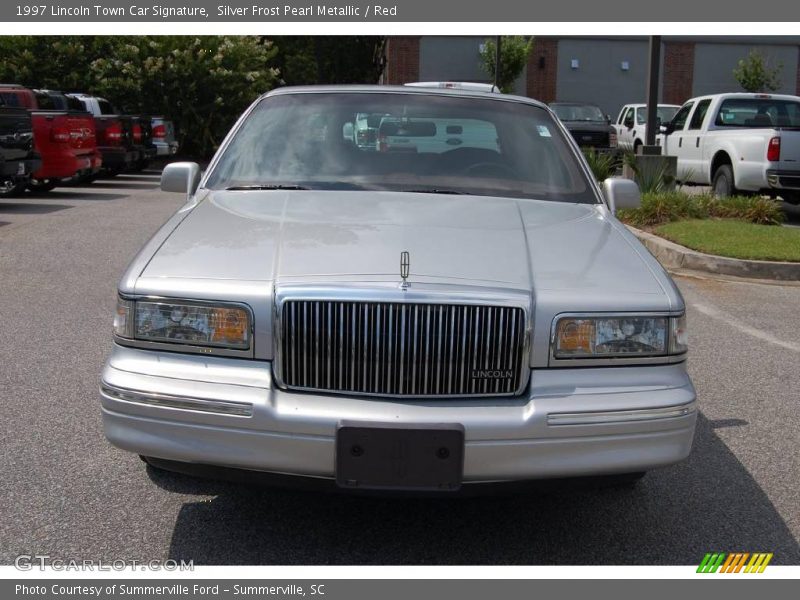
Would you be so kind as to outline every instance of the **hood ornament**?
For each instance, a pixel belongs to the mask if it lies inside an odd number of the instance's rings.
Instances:
[[[410,272],[410,255],[408,251],[402,251],[400,261],[400,274],[403,281],[400,286],[400,289],[404,291],[408,289],[409,285],[407,280]]]

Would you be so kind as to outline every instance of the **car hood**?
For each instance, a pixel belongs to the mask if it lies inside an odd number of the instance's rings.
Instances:
[[[139,273],[146,280],[169,278],[231,280],[253,282],[340,282],[400,281],[400,257],[403,250],[410,253],[410,281],[529,290],[582,290],[600,295],[665,294],[663,272],[632,236],[600,205],[594,205],[487,197],[387,192],[341,191],[211,191],[181,220]]]

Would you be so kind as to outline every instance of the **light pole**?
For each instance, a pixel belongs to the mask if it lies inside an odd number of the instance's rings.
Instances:
[[[661,154],[660,149],[655,151],[655,141],[656,137],[658,95],[660,62],[661,36],[650,36],[649,49],[648,85],[647,100],[647,124],[645,146],[648,149],[643,148],[643,154]]]

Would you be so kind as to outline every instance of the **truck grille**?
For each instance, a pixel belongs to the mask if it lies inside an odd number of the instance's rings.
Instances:
[[[609,132],[588,131],[572,130],[570,132],[580,147],[590,147],[607,148],[609,145]]]
[[[504,306],[425,304],[318,300],[288,300],[281,306],[279,379],[286,388],[344,393],[411,397],[448,396],[514,395],[521,392],[521,386],[527,383],[525,360],[526,318],[523,308]]]

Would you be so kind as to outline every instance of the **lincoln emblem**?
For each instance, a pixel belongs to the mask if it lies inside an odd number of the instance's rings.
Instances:
[[[401,289],[404,290],[408,289],[408,284],[407,279],[409,275],[410,267],[410,256],[408,251],[402,251],[401,254],[400,267],[400,271],[401,277],[403,281],[401,285]]]

